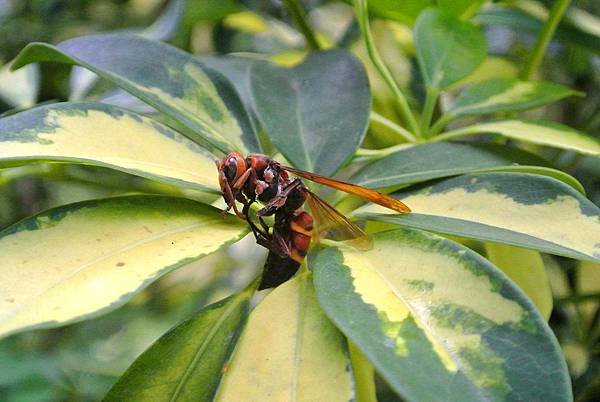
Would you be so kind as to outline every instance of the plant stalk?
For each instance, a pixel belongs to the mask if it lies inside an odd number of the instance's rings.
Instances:
[[[374,378],[374,369],[372,365],[357,347],[352,342],[348,340],[348,344],[354,375],[356,390],[356,402],[377,402],[376,392]]]
[[[437,142],[455,139],[460,137],[477,134],[481,132],[477,124],[470,126],[449,131],[432,138],[431,141]]]
[[[369,24],[367,4],[367,0],[353,0],[356,17],[360,27],[370,59],[383,79],[389,87],[395,97],[399,107],[400,114],[404,122],[408,125],[409,131],[415,134],[420,135],[417,122],[411,110],[407,100],[394,79],[391,73],[379,55],[375,46]]]
[[[421,118],[420,133],[426,138],[430,136],[429,130],[430,126],[437,100],[439,96],[440,92],[438,89],[429,87],[431,88],[427,88],[425,101]]]
[[[448,123],[454,119],[454,116],[448,113],[445,113],[433,124],[429,130],[429,136],[432,137],[436,135],[441,132]]]
[[[520,75],[520,78],[526,80],[531,79],[541,65],[547,46],[553,36],[558,25],[571,0],[556,0],[551,8],[550,13],[537,39],[534,49],[526,63],[524,68]]]
[[[283,3],[295,22],[298,28],[303,35],[310,50],[317,51],[321,48],[312,29],[308,23],[306,16],[303,10],[297,0],[283,0]]]

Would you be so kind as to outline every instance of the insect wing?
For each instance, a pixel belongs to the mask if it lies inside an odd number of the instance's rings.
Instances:
[[[368,235],[360,228],[349,220],[332,206],[311,192],[307,190],[307,201],[314,219],[314,223],[313,238],[318,241],[321,238],[327,238],[338,241],[346,241],[354,247],[363,250],[367,250],[372,247],[372,243]]]
[[[282,166],[282,168],[296,175],[326,186],[352,194],[382,206],[400,213],[406,213],[411,212],[410,208],[400,201],[374,190],[361,186],[337,180],[298,169],[286,166]]]

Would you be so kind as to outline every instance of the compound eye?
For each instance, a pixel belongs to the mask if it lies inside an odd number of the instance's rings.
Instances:
[[[228,181],[231,182],[233,181],[236,175],[237,171],[237,164],[235,159],[231,158],[228,163],[223,169],[223,171]]]

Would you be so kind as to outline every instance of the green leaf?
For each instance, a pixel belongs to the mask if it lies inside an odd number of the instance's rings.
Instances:
[[[243,152],[260,150],[257,134],[254,131],[242,103],[232,86],[220,73],[205,66],[192,56],[164,43],[150,41],[139,36],[118,34],[107,34],[82,37],[65,41],[55,46],[42,43],[31,43],[21,52],[13,64],[13,68],[18,68],[29,63],[47,61],[78,65],[88,69],[144,101],[192,130],[194,140],[205,144],[209,144],[225,152],[233,148]]]
[[[80,163],[108,167],[155,180],[193,189],[216,192],[219,187],[213,156],[196,144],[165,126],[153,120],[117,107],[99,103],[54,103],[0,119],[0,167],[48,161]]]
[[[420,14],[415,26],[414,37],[418,62],[427,87],[442,90],[470,74],[482,63],[486,56],[487,48],[486,40],[479,28],[468,22],[464,22],[440,9],[430,8]]]
[[[368,3],[369,9],[374,16],[389,19],[411,25],[414,23],[417,17],[422,10],[429,6],[434,5],[435,1],[433,0],[406,0],[402,1],[392,0],[369,0]]]
[[[573,177],[563,172],[547,167],[547,162],[533,154],[517,149],[495,144],[472,144],[441,142],[422,144],[401,150],[364,167],[351,177],[351,182],[357,184],[371,188],[380,188],[391,187],[473,172],[506,170],[536,173],[554,177],[574,187],[580,192],[584,192],[582,185]]]
[[[483,173],[466,175],[441,181],[435,184],[394,194],[411,208],[414,213],[402,215],[388,214],[386,209],[370,205],[354,212],[356,216],[409,227],[414,227],[463,237],[508,244],[584,260],[600,261],[600,209],[572,188],[552,178],[524,173]]]
[[[268,294],[251,314],[247,325],[228,365],[215,400],[236,402],[243,401],[311,401],[346,402],[354,399],[352,373],[349,367],[345,339],[320,309],[311,280],[311,274],[306,272],[278,287]]]
[[[172,0],[167,3],[159,16],[151,25],[144,29],[139,31],[135,30],[136,33],[148,39],[159,41],[167,40],[173,36],[177,31],[184,13],[185,4],[185,0]],[[75,66],[72,70],[69,81],[70,93],[69,100],[80,100],[84,98],[94,86],[98,80],[98,75],[84,68]]]
[[[253,64],[251,75],[251,83],[253,100],[259,119],[273,143],[286,158],[296,167],[326,175],[331,175],[350,158],[363,140],[368,123],[370,108],[370,96],[368,82],[363,65],[353,56],[342,49],[310,54],[304,62],[293,68],[284,68],[265,62]]]
[[[501,272],[478,254],[454,242],[416,230],[394,230],[373,235],[374,247],[369,251],[329,248],[319,253],[314,264],[314,279],[320,304],[341,331],[361,349],[392,388],[408,401],[517,401],[528,400],[569,401],[572,396],[566,365],[554,335],[526,296]]]
[[[505,137],[530,143],[570,150],[583,154],[600,155],[600,141],[595,138],[580,132],[570,127],[557,123],[546,121],[520,120],[502,120],[477,124],[447,132],[437,136],[432,139],[434,141],[441,141],[459,138],[461,137],[485,133],[492,133],[501,135]]]
[[[507,275],[533,302],[544,319],[548,322],[553,306],[552,293],[549,280],[545,270],[544,263],[539,252],[511,246],[493,243],[485,243],[485,249],[487,258]]]
[[[437,5],[441,8],[454,15],[458,17],[467,17],[477,12],[481,7],[485,0],[438,0]]]
[[[514,112],[523,111],[539,107],[573,95],[581,95],[581,93],[570,89],[561,85],[548,82],[523,81],[515,79],[494,79],[473,85],[462,91],[447,113],[453,116],[463,116],[494,113],[499,112]]]
[[[192,318],[176,326],[159,339],[132,364],[105,397],[104,401],[148,401],[161,402],[183,401],[205,402],[212,401],[222,376],[223,369],[238,339],[239,334],[245,322],[249,307],[249,298],[253,292],[246,291],[206,307]]]
[[[54,327],[80,320],[117,308],[150,283],[167,272],[218,250],[241,238],[248,231],[239,219],[224,215],[216,208],[186,199],[155,196],[132,196],[82,202],[49,210],[20,222],[0,232],[0,334],[5,335],[26,329]]]
[[[509,27],[516,32],[530,32],[537,35],[542,29],[544,25],[544,21],[537,16],[531,15],[521,10],[514,8],[496,4],[494,6],[490,4],[475,17],[478,23],[489,26],[499,25]],[[569,44],[575,45],[593,53],[600,54],[600,43],[597,29],[594,29],[581,23],[581,17],[584,11],[575,7],[570,7],[565,16],[559,25],[554,36],[556,40]],[[582,18],[591,19],[589,14]]]

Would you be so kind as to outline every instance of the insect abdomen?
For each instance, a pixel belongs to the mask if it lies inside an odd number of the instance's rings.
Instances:
[[[313,229],[313,219],[311,215],[304,211],[297,211],[289,222],[289,231],[287,231],[290,239],[290,256],[281,256],[270,250],[265,263],[262,278],[258,289],[261,290],[275,287],[287,281],[297,272],[307,253],[310,245],[312,229]]]

